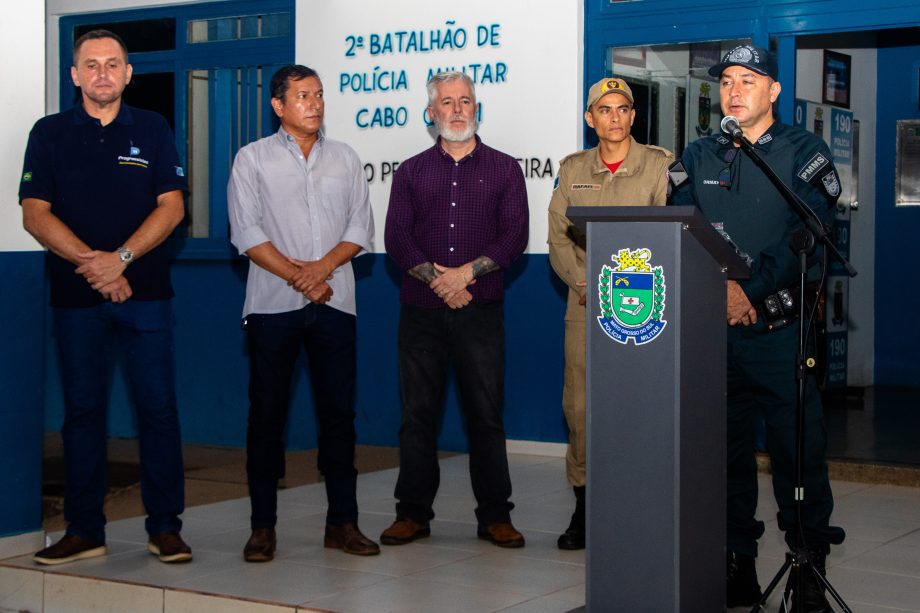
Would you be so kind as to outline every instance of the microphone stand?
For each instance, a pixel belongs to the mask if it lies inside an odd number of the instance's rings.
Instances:
[[[797,612],[804,611],[804,598],[805,572],[810,572],[819,584],[823,586],[845,613],[852,613],[840,595],[816,567],[806,546],[803,528],[803,506],[805,495],[804,470],[805,390],[806,368],[814,365],[814,358],[807,357],[805,306],[806,285],[808,268],[807,257],[819,242],[842,263],[851,278],[858,273],[836,248],[822,224],[813,211],[789,188],[769,165],[761,158],[752,145],[738,129],[731,135],[748,156],[766,175],[805,224],[805,229],[795,233],[790,241],[790,248],[799,255],[800,275],[799,304],[799,335],[795,374],[796,379],[795,478],[794,497],[797,529],[796,546],[786,553],[785,561],[750,613],[756,613],[762,610],[771,593],[777,586],[787,570],[794,570],[784,592],[782,610],[788,613],[787,604],[790,592],[796,594]]]

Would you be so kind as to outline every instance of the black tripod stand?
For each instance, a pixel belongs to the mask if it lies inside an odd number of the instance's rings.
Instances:
[[[852,266],[838,251],[829,237],[820,219],[778,176],[775,172],[759,155],[742,133],[737,127],[732,135],[741,148],[766,175],[804,222],[806,228],[793,236],[790,246],[799,257],[800,268],[799,303],[799,334],[795,373],[796,378],[795,483],[794,494],[797,530],[795,547],[788,553],[782,566],[764,591],[761,599],[754,607],[750,613],[761,611],[769,597],[787,571],[792,570],[785,590],[781,612],[790,613],[789,595],[796,594],[797,610],[802,610],[806,573],[810,573],[818,583],[824,587],[845,613],[852,613],[839,594],[815,566],[805,540],[803,528],[803,505],[805,497],[804,469],[805,389],[807,369],[814,365],[814,358],[807,356],[807,329],[811,323],[806,321],[806,305],[808,257],[818,243],[823,244],[845,267],[850,278],[858,274]]]

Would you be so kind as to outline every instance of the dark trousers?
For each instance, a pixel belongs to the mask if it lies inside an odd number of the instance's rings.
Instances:
[[[471,481],[477,503],[476,516],[480,526],[510,521],[511,489],[502,412],[504,385],[504,335],[502,302],[472,303],[461,309],[426,309],[402,306],[399,328],[399,365],[403,408],[400,432],[400,470],[395,492],[397,517],[427,523],[434,517],[432,505],[439,487],[440,477],[437,453],[437,439],[449,366],[453,365],[468,433]]]
[[[114,340],[118,340],[131,397],[136,411],[141,473],[141,494],[147,516],[145,527],[149,534],[181,529],[182,523],[178,516],[184,511],[184,478],[180,430],[176,404],[173,330],[174,320],[170,301],[129,301],[119,304],[109,302],[86,308],[54,308],[53,313],[56,339],[59,351],[65,410],[62,432],[66,465],[65,516],[68,522],[67,533],[104,542],[106,518],[102,510],[107,488],[106,454],[107,410]]]
[[[771,461],[774,493],[778,506],[778,525],[790,546],[796,545],[797,529],[794,494],[795,480],[795,413],[796,395],[795,358],[798,342],[797,324],[772,332],[758,332],[738,326],[729,328],[727,393],[728,469],[727,543],[730,550],[752,556],[757,554],[757,539],[764,533],[764,524],[755,518],[758,496],[757,470],[755,455],[755,419],[759,412],[765,417],[767,446]],[[804,473],[805,495],[803,509],[803,530],[807,545],[829,550],[829,544],[843,542],[844,530],[829,525],[833,502],[825,458],[826,436],[820,399],[813,377],[808,377],[805,390]]]
[[[285,451],[284,430],[288,415],[292,375],[301,346],[306,352],[318,426],[318,467],[325,480],[328,505],[327,522],[333,524],[356,522],[358,514],[356,496],[357,471],[354,467],[355,432],[353,403],[356,365],[355,348],[355,317],[330,307],[310,303],[301,310],[276,314],[252,314],[247,316],[245,325],[250,356],[249,411],[247,438],[247,472],[252,510],[251,529],[275,527],[277,519],[277,482],[285,473]]]

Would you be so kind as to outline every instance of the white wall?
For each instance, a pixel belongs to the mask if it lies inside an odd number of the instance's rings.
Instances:
[[[393,165],[432,146],[434,140],[423,119],[427,100],[425,86],[430,71],[462,70],[474,77],[490,67],[492,77],[476,83],[478,101],[482,106],[481,135],[485,143],[523,161],[531,214],[529,253],[547,253],[547,209],[559,160],[580,148],[582,119],[582,0],[468,0],[463,3],[434,4],[427,0],[401,0],[397,5],[371,0],[297,0],[295,60],[317,70],[323,81],[326,103],[325,134],[352,146],[365,164],[368,176],[377,232],[374,251],[383,252],[383,230],[392,176],[383,176]],[[430,32],[439,32],[440,40],[461,30],[465,33],[463,46],[434,45],[399,48],[399,37],[421,34],[420,40],[430,39]],[[404,113],[405,123],[387,126],[369,124],[375,108]],[[387,74],[382,87],[343,85],[342,79],[372,79],[374,74]],[[383,50],[382,45],[388,34],[393,44],[392,52]],[[396,87],[404,75],[407,86]],[[530,171],[538,163],[541,172]],[[491,36],[479,38],[483,31]]]
[[[18,204],[18,193],[24,154],[29,132],[34,122],[45,114],[44,94],[45,81],[44,6],[42,2],[19,2],[14,15],[0,21],[0,57],[6,58],[0,69],[0,81],[4,84],[0,91],[0,106],[3,110],[3,120],[0,124],[0,142],[5,143],[0,152],[0,251],[32,251],[41,249],[40,245],[22,229],[21,210]]]
[[[851,212],[851,261],[859,274],[849,282],[848,385],[859,387],[873,384],[875,319],[874,305],[875,225],[875,129],[877,84],[876,75],[877,53],[874,48],[834,48],[829,49],[851,56],[851,108],[854,119],[860,121],[858,210]],[[820,103],[823,78],[823,49],[801,49],[797,52],[796,69],[796,97]]]

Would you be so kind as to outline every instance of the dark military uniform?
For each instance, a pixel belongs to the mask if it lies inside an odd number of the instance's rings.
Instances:
[[[778,522],[791,546],[797,541],[794,490],[796,377],[794,360],[798,343],[798,322],[769,331],[760,312],[756,326],[735,325],[728,328],[727,364],[728,473],[727,542],[729,550],[754,557],[757,553],[757,540],[764,532],[764,523],[755,519],[758,489],[754,452],[756,412],[764,414],[772,467],[774,493],[779,507]],[[789,245],[791,235],[804,224],[762,170],[722,134],[698,140],[688,146],[681,158],[690,178],[672,197],[672,204],[696,204],[713,224],[721,228],[750,259],[751,277],[739,283],[754,307],[779,290],[796,288],[799,281],[798,258]],[[809,132],[775,122],[753,145],[761,157],[778,175],[825,223],[830,223],[840,191],[839,179],[826,143]],[[833,504],[825,459],[826,437],[819,394],[812,376],[806,381],[803,525],[807,545],[825,550],[844,539],[843,529],[828,526]]]

